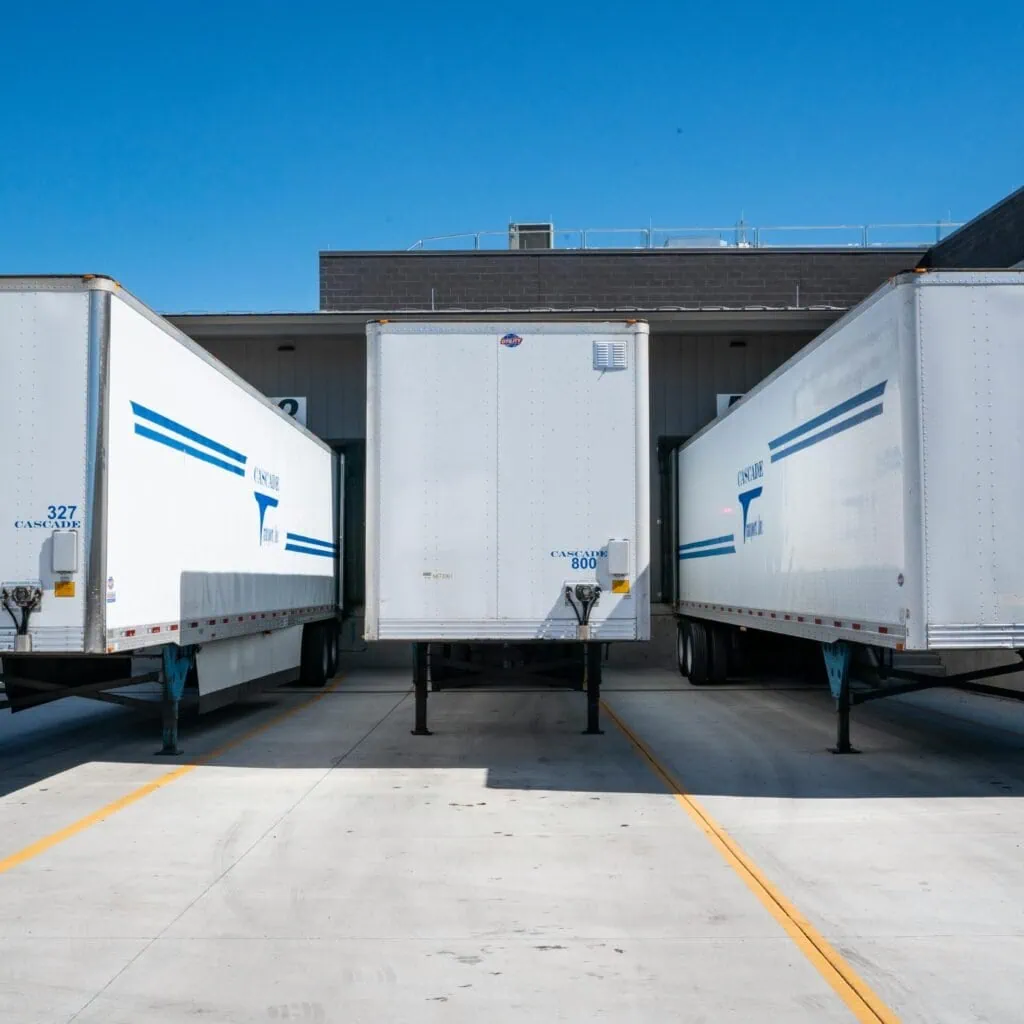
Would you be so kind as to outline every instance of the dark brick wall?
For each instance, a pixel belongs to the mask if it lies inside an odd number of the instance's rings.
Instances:
[[[1013,266],[1024,260],[1024,186],[999,202],[934,246],[926,253],[920,265],[927,268],[1005,268]]]
[[[847,308],[859,302],[892,275],[918,265],[922,250],[862,249],[835,250],[710,250],[601,251],[369,253],[323,252],[320,256],[320,304],[322,310],[429,311],[433,297],[435,309],[635,309],[825,305]]]

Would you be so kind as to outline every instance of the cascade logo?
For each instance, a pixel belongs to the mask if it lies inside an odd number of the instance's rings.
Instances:
[[[275,527],[266,525],[266,510],[278,507],[280,498],[260,491],[254,491],[254,495],[259,511],[259,544],[279,544],[279,530]],[[278,475],[257,466],[253,466],[252,473],[253,482],[259,487],[278,492],[280,491],[280,481]]]
[[[270,490],[280,492],[280,483],[278,475],[270,472],[254,465],[252,473],[254,485]]]
[[[553,550],[549,553],[551,558],[568,560],[572,569],[597,569],[599,559],[607,559],[608,554],[606,549],[594,549],[592,550]]]
[[[279,543],[279,532],[277,528],[265,525],[265,517],[268,509],[277,507],[279,503],[279,498],[259,492],[254,492],[254,497],[257,503],[259,512],[259,534],[260,546]]]
[[[759,515],[755,520],[748,520],[750,504],[762,494],[763,488],[760,486],[741,493],[737,496],[742,506],[743,527],[743,543],[763,534],[763,522]]]
[[[763,521],[759,516],[751,521],[749,514],[751,503],[761,496],[763,492],[763,486],[759,485],[738,493],[738,499],[741,505],[743,526],[743,543],[763,535]],[[763,459],[743,468],[737,473],[737,484],[741,487],[756,480],[760,480],[764,478],[763,465]]]
[[[744,468],[737,472],[737,486],[742,487],[759,479],[763,479],[763,459]]]
[[[509,332],[500,339],[500,344],[505,347],[510,348],[518,347],[523,341],[522,337],[513,332]]]

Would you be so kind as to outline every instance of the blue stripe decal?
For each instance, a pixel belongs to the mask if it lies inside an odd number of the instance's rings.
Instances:
[[[335,546],[333,542],[320,540],[289,532],[286,535],[286,540],[299,542],[307,545],[322,546],[327,547],[334,550]]]
[[[837,418],[856,408],[882,396],[886,387],[887,381],[882,382],[844,401],[769,442],[769,449],[773,450],[802,435],[809,433],[825,423]]]
[[[131,405],[134,414],[141,419],[146,420],[219,454],[244,465],[248,461],[246,456],[180,424],[133,401]],[[152,435],[148,433],[143,435],[148,437]]]
[[[239,466],[225,462],[205,452],[192,447],[179,440],[157,432],[139,424],[135,424],[135,434],[160,443],[180,452],[228,471],[241,476],[245,475],[244,469]]]
[[[771,455],[771,463],[778,461],[858,425],[879,415],[883,412],[883,404],[880,403],[858,413],[854,416],[832,426],[781,451]]]
[[[734,534],[722,536],[680,545],[678,550],[682,552],[690,549],[730,543],[734,543]]]
[[[730,546],[726,547],[709,549],[703,549],[687,552],[680,552],[679,559],[682,560],[732,554],[736,552],[735,546]]]
[[[284,550],[305,554],[331,558],[335,557],[335,551],[316,548],[310,548],[295,544],[287,543]]]

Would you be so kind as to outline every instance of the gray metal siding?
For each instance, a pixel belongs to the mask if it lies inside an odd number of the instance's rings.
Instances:
[[[716,394],[747,392],[813,338],[813,334],[771,334],[760,335],[724,335],[660,334],[652,338],[650,366],[651,386],[651,561],[653,576],[652,601],[670,601],[668,574],[663,572],[661,483],[658,459],[658,441],[663,438],[685,438],[693,435],[716,416]],[[732,347],[731,341],[744,340],[744,347]]]
[[[307,427],[329,443],[365,438],[366,392],[365,336],[361,334],[329,337],[276,338],[249,340],[203,340],[203,346],[267,396],[307,396]],[[279,345],[294,344],[294,352],[278,352]]]
[[[653,339],[651,349],[651,418],[652,436],[690,436],[715,417],[716,395],[720,393],[741,393],[750,389],[813,338],[813,334],[773,334],[760,335],[725,335],[659,334]],[[744,340],[745,347],[731,347],[733,340]]]

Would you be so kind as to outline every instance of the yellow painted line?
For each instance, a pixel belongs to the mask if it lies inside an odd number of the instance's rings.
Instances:
[[[663,767],[648,747],[603,700],[602,708],[667,786],[677,801],[736,873],[748,886],[812,964],[846,1004],[857,1020],[866,1024],[899,1024],[899,1018],[868,985],[842,956],[764,875],[756,865],[698,801],[686,791],[667,769]]]
[[[228,751],[252,739],[320,700],[341,682],[339,676],[333,683],[311,699],[296,705],[190,763],[182,765],[143,785],[92,813],[0,860],[0,874],[5,873],[29,861],[155,792],[190,773],[200,766],[210,763]]]

